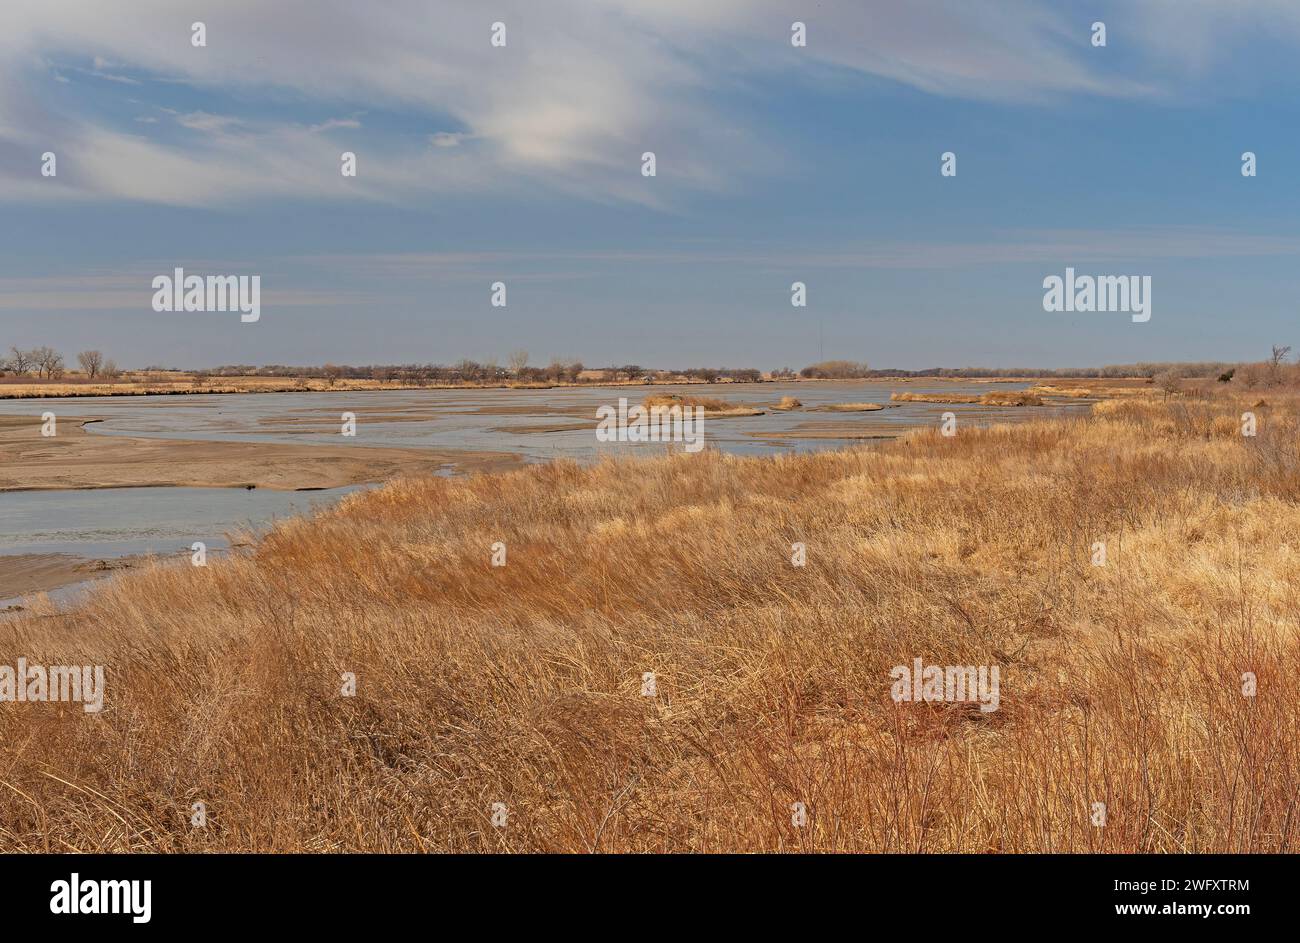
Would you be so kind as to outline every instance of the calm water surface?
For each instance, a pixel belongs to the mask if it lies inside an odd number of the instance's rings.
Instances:
[[[0,518],[5,523],[0,533],[0,554],[67,553],[95,557],[150,553],[163,554],[186,552],[195,540],[203,541],[211,551],[228,548],[230,533],[263,528],[276,519],[301,514],[328,503],[355,488],[300,492],[212,488],[142,488],[0,493]]]
[[[596,408],[625,397],[634,405],[651,392],[705,396],[766,409],[786,395],[800,399],[805,409],[791,412],[767,411],[763,416],[706,420],[706,445],[739,454],[758,455],[810,449],[839,448],[853,443],[855,434],[890,436],[912,426],[938,424],[941,413],[952,410],[961,422],[1013,421],[1073,409],[1079,405],[999,410],[963,405],[903,403],[875,412],[809,412],[808,408],[837,403],[875,402],[888,405],[891,390],[961,394],[1024,389],[1028,384],[983,384],[874,382],[529,390],[388,391],[0,400],[0,414],[40,416],[46,409],[66,418],[95,419],[89,434],[205,440],[484,450],[520,453],[529,462],[564,457],[586,462],[611,451],[658,454],[664,445],[597,443],[593,428]],[[177,552],[199,538],[219,549],[231,529],[264,527],[276,518],[305,512],[352,489],[292,493],[241,489],[137,488],[84,491],[0,493],[0,554],[62,552],[91,556]],[[343,412],[357,415],[357,434],[353,439],[338,434]]]

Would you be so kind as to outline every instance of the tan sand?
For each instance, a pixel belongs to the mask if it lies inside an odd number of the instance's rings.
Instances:
[[[462,471],[496,471],[523,464],[517,453],[351,446],[294,445],[249,442],[165,440],[88,434],[78,419],[60,417],[57,437],[42,437],[40,420],[34,417],[0,416],[0,491],[157,486],[252,487],[286,490],[329,488],[382,481],[396,476],[434,474],[450,464]]]
[[[121,570],[135,567],[142,558],[129,556],[109,559],[88,559],[72,555],[55,553],[51,554],[25,554],[0,556],[0,600],[57,589],[61,587],[99,578]]]
[[[508,434],[539,434],[591,430],[599,428],[596,421],[577,423],[554,423],[523,426],[493,427],[489,431]]]
[[[886,405],[874,403],[838,403],[836,404],[828,404],[809,408],[808,412],[863,412],[876,411],[886,409]]]

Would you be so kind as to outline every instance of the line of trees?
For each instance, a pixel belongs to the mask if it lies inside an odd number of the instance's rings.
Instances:
[[[986,368],[974,367],[952,368],[932,368],[919,370],[879,369],[865,371],[862,376],[873,378],[969,377],[974,378],[1049,378],[1108,379],[1131,377],[1151,378],[1172,370],[1189,377],[1212,377],[1242,365],[1237,363],[1217,362],[1140,362],[1129,364],[1119,364],[1096,367],[1064,368]],[[807,371],[824,365],[814,365],[800,372],[805,376],[809,375]]]
[[[220,366],[203,372],[210,377],[255,376],[281,378],[324,378],[332,382],[342,379],[365,379],[440,384],[475,383],[495,383],[513,380],[532,382],[577,382],[585,368],[581,362],[555,359],[546,367],[531,367],[511,354],[511,367],[502,367],[494,361],[480,362],[464,359],[450,365],[430,363],[351,366],[328,363],[320,366],[293,366],[276,364],[260,366],[237,364]]]
[[[1300,363],[1287,360],[1292,349],[1291,345],[1273,345],[1269,358],[1263,361],[1236,365],[1231,367],[1216,378],[1221,382],[1230,383],[1249,389],[1279,387],[1300,387]]]
[[[319,366],[262,365],[233,364],[202,371],[189,371],[200,384],[211,378],[246,376],[298,379],[325,378],[331,383],[341,379],[362,379],[430,384],[552,383],[668,381],[679,379],[702,382],[761,382],[764,374],[756,368],[692,367],[681,369],[648,368],[634,363],[587,369],[580,361],[553,358],[547,366],[530,366],[527,350],[512,350],[504,367],[493,360],[482,362],[464,359],[449,365],[432,363],[349,366],[329,363]],[[976,378],[1101,379],[1142,376],[1164,386],[1180,380],[1205,379],[1251,387],[1300,386],[1300,363],[1288,360],[1292,347],[1275,345],[1268,359],[1253,363],[1227,362],[1145,362],[1078,368],[985,368],[871,369],[866,362],[832,360],[811,364],[797,371],[788,366],[770,372],[772,380],[811,379]],[[13,345],[7,357],[0,357],[0,375],[56,380],[64,379],[68,372],[63,354],[48,345],[23,350]],[[120,378],[121,371],[97,349],[80,351],[75,357],[83,379],[105,381]]]
[[[1145,364],[1100,368],[1102,377],[1128,376],[1145,376],[1168,395],[1173,395],[1186,389],[1185,381],[1190,381],[1190,386],[1205,389],[1217,382],[1247,389],[1287,387],[1292,388],[1300,387],[1300,363],[1288,360],[1292,347],[1288,345],[1273,345],[1269,357],[1263,361],[1230,363],[1212,362]],[[1110,371],[1129,371],[1124,373]]]
[[[44,346],[28,349],[11,346],[8,357],[0,358],[0,374],[21,377],[35,376],[40,379],[51,380],[63,379],[67,372],[64,355],[52,347]],[[112,360],[106,360],[99,350],[87,350],[77,353],[76,358],[82,374],[88,379],[116,379],[121,373]]]
[[[588,369],[580,361],[555,358],[546,366],[529,366],[527,351],[515,350],[509,356],[505,367],[492,360],[481,362],[465,359],[450,365],[432,363],[351,366],[328,363],[320,366],[263,365],[231,364],[202,371],[203,376],[211,378],[253,376],[295,379],[324,378],[331,382],[343,379],[365,379],[437,384],[526,382],[531,383],[567,383],[654,380],[663,380],[678,377],[706,382],[759,382],[763,372],[754,368],[696,367],[679,370],[662,370],[627,364]]]
[[[230,365],[207,371],[214,376],[326,377],[448,383],[469,382],[619,382],[644,380],[662,382],[678,379],[707,382],[760,382],[764,374],[756,368],[690,367],[679,369],[648,368],[634,363],[586,369],[581,362],[555,359],[546,367],[529,367],[527,351],[518,350],[511,353],[504,368],[493,361],[462,360],[451,366],[441,364],[307,367]],[[1254,386],[1300,383],[1300,363],[1287,362],[1290,346],[1276,346],[1268,360],[1257,363],[1225,362],[1142,362],[1078,368],[1032,368],[938,367],[916,370],[870,368],[867,363],[849,360],[832,360],[811,364],[797,371],[788,366],[769,372],[772,380],[807,379],[980,378],[1094,379],[1143,378],[1227,379]]]
[[[888,369],[868,369],[866,364],[849,361],[828,361],[811,365],[798,372],[801,377],[815,379],[974,378],[1094,379],[1146,378],[1162,389],[1170,391],[1180,388],[1182,381],[1203,381],[1230,383],[1250,389],[1274,387],[1300,387],[1300,363],[1288,359],[1292,349],[1290,345],[1274,345],[1267,359],[1256,362],[1143,362],[1080,368],[933,368],[918,370]],[[772,373],[773,379],[792,378],[794,373],[787,368]]]
[[[873,373],[865,362],[860,363],[847,360],[831,360],[810,365],[800,370],[800,375],[805,378],[816,379],[858,379],[871,377]]]

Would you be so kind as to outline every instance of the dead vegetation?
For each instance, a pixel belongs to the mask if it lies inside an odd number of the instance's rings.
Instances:
[[[972,404],[994,406],[1041,406],[1045,404],[1035,391],[994,391],[989,393],[968,395],[962,394],[894,392],[890,397],[893,402],[918,402],[944,404]]]
[[[702,409],[705,416],[724,417],[751,416],[763,415],[763,410],[750,406],[729,402],[721,399],[689,395],[673,394],[653,394],[644,398],[642,405],[647,409],[670,409],[674,407],[691,408],[698,407]]]
[[[95,716],[68,704],[0,703],[0,849],[7,851],[644,851],[1283,852],[1295,848],[1300,758],[1300,461],[1294,400],[1259,408],[1257,436],[1239,434],[1247,401],[1106,402],[1093,417],[960,430],[952,439],[927,430],[886,446],[748,460],[712,452],[581,466],[563,461],[499,475],[404,480],[348,499],[318,517],[284,522],[245,555],[206,566],[159,565],[111,579],[80,612],[36,611],[0,620],[0,663],[105,664],[109,678],[105,711]],[[960,704],[893,703],[889,670],[919,657],[932,664],[1000,666],[1001,709],[987,714]],[[207,827],[190,825],[193,802],[207,804]],[[356,674],[356,696],[340,697],[343,672]],[[807,827],[792,826],[792,803],[806,804]],[[806,566],[791,566],[792,543],[806,544]],[[495,542],[509,548],[505,567],[490,565]],[[493,803],[508,808],[506,828],[492,826]],[[1108,810],[1104,828],[1091,822],[1097,802]]]

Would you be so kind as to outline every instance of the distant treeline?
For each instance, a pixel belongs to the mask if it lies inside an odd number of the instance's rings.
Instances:
[[[634,364],[589,368],[577,361],[554,361],[542,368],[515,361],[508,366],[464,359],[454,364],[416,364],[352,366],[331,364],[308,366],[234,364],[196,372],[213,377],[241,377],[363,379],[420,383],[485,383],[513,381],[563,383],[682,379],[704,382],[759,382],[764,373],[756,368],[696,367],[677,369],[649,368]],[[866,363],[843,360],[815,363],[797,371],[789,367],[771,371],[772,379],[843,379],[953,377],[994,378],[1091,378],[1152,377],[1172,372],[1184,377],[1214,377],[1242,366],[1237,363],[1205,362],[1142,363],[1060,369],[1034,368],[938,367],[916,370],[870,368]]]
[[[1182,377],[1216,377],[1242,365],[1237,363],[1207,362],[1193,362],[1139,363],[1089,367],[1053,369],[1024,367],[1020,368],[987,368],[977,367],[947,368],[937,367],[919,370],[887,369],[871,369],[864,363],[836,360],[811,365],[798,372],[805,378],[830,379],[956,377],[987,378],[1107,378],[1140,377],[1152,378],[1158,375],[1172,373]]]
[[[544,382],[575,382],[585,367],[579,362],[554,362],[546,367],[522,367],[515,369],[501,367],[494,363],[480,363],[469,360],[462,360],[455,364],[407,364],[355,366],[328,364],[317,366],[263,365],[225,365],[200,372],[212,377],[324,378],[329,379],[365,379],[381,381],[398,381],[431,384],[488,383],[513,379]]]
[[[451,365],[423,364],[350,366],[329,364],[319,366],[255,365],[227,365],[196,372],[215,378],[249,376],[289,378],[364,379],[432,384],[489,383],[512,381],[519,382],[561,383],[658,380],[675,377],[711,383],[723,380],[734,382],[759,382],[763,372],[754,368],[699,367],[676,370],[651,369],[634,364],[607,367],[587,368],[581,362],[555,360],[545,367],[530,366],[517,354],[512,356],[510,366],[501,366],[494,362],[481,363],[465,359]]]
[[[48,345],[25,350],[12,345],[7,356],[0,354],[0,377],[26,378],[33,375],[38,379],[51,380],[63,380],[67,371],[64,355]],[[89,379],[116,379],[120,373],[113,360],[106,360],[99,350],[86,350],[76,355],[82,376]]]
[[[581,362],[555,359],[545,366],[529,366],[526,350],[511,353],[507,366],[464,359],[449,365],[431,363],[353,366],[333,364],[296,366],[235,364],[200,370],[182,370],[157,366],[142,368],[145,373],[172,370],[203,379],[254,377],[294,379],[361,380],[447,385],[519,382],[545,384],[623,382],[761,382],[766,375],[757,368],[693,367],[678,369],[649,368],[634,364],[588,367]],[[796,370],[788,366],[765,374],[773,380],[813,379],[986,378],[1099,379],[1133,377],[1222,378],[1228,383],[1234,374],[1263,384],[1277,381],[1288,366],[1293,374],[1300,366],[1286,361],[1290,347],[1275,347],[1269,360],[1257,364],[1233,362],[1143,362],[1095,367],[1061,368],[936,367],[918,370],[874,369],[864,362],[831,359]],[[61,355],[47,347],[25,352],[13,347],[11,358],[0,358],[0,376],[60,378],[66,373]],[[116,379],[123,373],[96,351],[86,351],[78,355],[83,377]]]
[[[1188,377],[1217,375],[1240,365],[1235,363],[1211,362],[1189,362],[1147,363],[1052,369],[1042,368],[934,368],[918,371],[882,370],[873,372],[874,376],[886,377],[901,376],[976,377],[1007,378],[1011,377],[1106,378],[1141,377],[1151,378],[1159,374],[1172,371]]]

